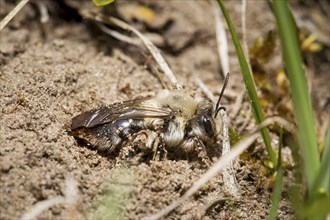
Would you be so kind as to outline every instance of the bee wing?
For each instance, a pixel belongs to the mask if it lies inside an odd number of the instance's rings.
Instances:
[[[139,99],[116,103],[108,107],[102,107],[102,108],[85,112],[77,116],[72,119],[71,129],[74,130],[83,127],[87,128],[91,128],[99,125],[112,122],[116,120],[123,119],[133,119],[156,118],[163,118],[170,117],[171,113],[170,109],[164,108],[157,105],[152,104],[152,102],[145,102],[151,99],[149,98],[142,98],[144,99]]]

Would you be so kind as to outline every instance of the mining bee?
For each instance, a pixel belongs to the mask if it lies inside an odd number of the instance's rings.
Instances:
[[[85,112],[73,118],[71,126],[72,135],[85,141],[92,146],[101,151],[111,152],[116,148],[131,144],[138,147],[143,150],[148,150],[156,151],[159,146],[163,146],[167,150],[174,149],[186,152],[190,152],[197,148],[214,146],[221,128],[215,119],[219,110],[224,107],[219,107],[220,100],[228,80],[228,74],[227,76],[215,109],[211,101],[201,96],[191,94],[182,90],[162,90],[152,97],[141,98],[112,104],[112,105]]]

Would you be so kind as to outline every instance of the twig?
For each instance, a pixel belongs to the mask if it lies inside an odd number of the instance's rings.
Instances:
[[[41,19],[40,17],[40,22],[43,23],[44,23],[48,22],[49,18],[49,14],[47,8],[44,3],[45,2],[40,1],[36,1],[37,7],[39,8]]]
[[[4,28],[11,19],[20,11],[29,0],[21,0],[21,2],[19,2],[13,10],[0,22],[0,31]]]
[[[256,199],[251,199],[252,201],[249,201],[245,199],[245,200],[240,199],[242,198],[236,199],[235,199],[227,197],[219,197],[217,198],[216,198],[212,200],[205,205],[200,209],[201,215],[199,216],[204,216],[207,212],[207,211],[218,203],[223,202],[229,201],[237,203],[250,203],[255,200]]]
[[[233,116],[230,118],[235,118],[238,114],[240,111],[241,110],[244,97],[244,96],[246,93],[246,91],[244,91],[240,93],[236,98],[235,103],[232,108],[231,116]]]
[[[214,9],[215,27],[216,32],[216,36],[218,52],[222,69],[222,73],[225,78],[226,74],[230,72],[229,62],[228,49],[228,43],[226,35],[225,27],[221,19],[221,15],[220,10],[218,6],[215,1],[211,1]]]
[[[320,125],[319,138],[319,140],[325,140],[326,138],[327,132],[330,125],[329,122],[330,122],[329,117],[329,115],[326,115],[321,118],[325,119],[324,121],[323,119]]]
[[[238,95],[239,93],[235,90],[230,88],[226,88],[226,94],[225,92],[226,97],[230,98],[231,99],[235,99]]]
[[[73,176],[69,176],[66,180],[65,184],[66,186],[65,195],[66,203],[70,205],[75,205],[77,203],[79,196],[78,186],[77,182],[74,178]]]
[[[126,30],[132,31],[134,33],[140,38],[153,56],[154,58],[162,69],[164,73],[168,78],[173,85],[178,88],[182,88],[182,86],[178,84],[178,82],[175,76],[167,63],[156,46],[154,46],[152,42],[147,38],[139,31],[133,27],[126,23],[116,18],[110,16],[109,20],[114,24]]]
[[[35,219],[43,212],[53,206],[61,204],[66,204],[70,206],[68,207],[72,207],[75,206],[78,200],[79,195],[78,194],[78,189],[76,180],[72,177],[68,177],[65,182],[66,190],[65,188],[65,193],[64,197],[60,196],[50,199],[39,202],[33,206],[30,210],[21,217],[21,220],[24,220]]]
[[[216,100],[213,94],[201,80],[196,76],[194,76],[195,78],[195,82],[197,86],[199,86],[202,91],[206,96],[207,97],[214,103],[215,103],[215,99]],[[225,92],[224,96],[229,97],[227,98],[232,99],[237,98],[238,94],[239,95],[236,91],[229,88],[226,88],[226,92]]]
[[[42,201],[33,206],[31,210],[24,214],[21,218],[21,220],[26,220],[35,219],[44,211],[48,209],[53,206],[64,203],[65,201],[66,200],[62,197],[56,197],[51,199]]]
[[[101,23],[96,22],[96,23],[103,32],[111,36],[116,39],[135,46],[142,47],[144,48],[143,43],[141,39],[137,37],[130,37],[119,32],[109,28]],[[144,35],[152,41],[155,45],[164,46],[165,43],[161,36],[157,34],[152,33],[148,33]]]
[[[138,39],[129,37],[114,30],[110,29],[101,23],[96,23],[97,25],[102,31],[116,39],[124,42],[129,44],[141,47],[142,46],[142,42]]]
[[[251,122],[252,118],[252,113],[251,108],[248,112],[247,110],[247,114],[246,119],[242,125],[237,129],[238,133],[242,133],[249,124]]]
[[[233,161],[231,161],[226,165],[222,171],[223,180],[225,191],[226,189],[228,193],[236,198],[242,197],[241,196],[241,195],[237,181],[235,175],[235,171],[233,167]],[[229,134],[228,127],[229,122],[228,121],[228,117],[225,110],[220,110],[220,115],[222,119],[223,123],[223,134],[222,153],[222,157],[226,157],[226,156],[230,151],[231,150]]]
[[[194,80],[197,85],[202,91],[206,96],[207,98],[211,100],[213,104],[215,104],[215,100],[216,100],[213,94],[204,83],[197,75],[196,77],[195,75]]]
[[[253,133],[258,131],[265,127],[270,125],[276,123],[281,126],[287,131],[294,135],[296,134],[296,126],[292,123],[281,117],[277,116],[273,116],[273,117],[266,118],[266,119],[252,130]]]
[[[259,131],[265,127],[275,122],[282,126],[291,133],[295,133],[295,129],[294,125],[288,122],[280,117],[273,117],[267,119],[253,129],[253,133],[249,136],[245,138],[235,145],[235,146],[225,157],[221,157],[202,177],[198,179],[188,191],[181,197],[168,206],[161,210],[157,213],[153,215],[149,216],[143,219],[158,219],[167,215],[168,214],[180,205],[187,199],[195,193],[206,183],[212,178],[216,175],[227,165],[242,153],[260,136]]]
[[[174,86],[175,87],[181,89],[182,87],[178,82],[175,76],[167,63],[161,54],[158,48],[147,38],[139,31],[133,27],[126,23],[118,19],[113,17],[105,18],[98,16],[96,16],[95,19],[102,22],[107,21],[108,21],[112,24],[117,26],[125,30],[131,31],[132,32],[136,34],[143,42],[152,55],[163,71],[164,73],[170,81]]]

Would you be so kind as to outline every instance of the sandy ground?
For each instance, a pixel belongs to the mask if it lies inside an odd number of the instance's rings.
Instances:
[[[160,81],[144,64],[151,58],[148,53],[108,38],[99,38],[92,35],[84,22],[61,18],[54,16],[45,24],[40,24],[36,10],[28,4],[0,34],[0,104],[1,108],[0,125],[1,129],[0,146],[0,219],[18,219],[38,202],[65,195],[67,186],[65,182],[67,178],[73,177],[77,183],[78,189],[76,204],[54,206],[41,214],[38,219],[65,219],[73,216],[79,218],[96,218],[95,211],[101,207],[100,203],[106,191],[113,198],[108,205],[112,207],[118,207],[118,213],[112,217],[120,219],[140,219],[161,209],[182,195],[207,169],[200,161],[181,158],[157,161],[150,160],[128,167],[126,161],[117,155],[104,155],[77,142],[68,132],[68,126],[73,116],[85,111],[115,102],[152,94],[162,88]],[[212,219],[265,219],[270,207],[271,189],[267,179],[265,168],[258,161],[238,160],[236,166],[236,175],[242,196],[240,199],[231,198],[224,188],[221,174],[217,175],[191,198],[169,215],[168,219]],[[194,82],[195,76],[199,76],[216,96],[221,88],[223,79],[220,73],[214,30],[212,8],[207,4],[197,2],[185,7],[184,2],[176,1],[163,8],[169,11],[174,10],[175,19],[194,24],[196,31],[203,34],[178,53],[165,53],[166,58],[179,79],[188,90],[200,92]],[[249,31],[248,44],[276,26],[267,5],[259,3],[258,7],[250,6],[247,16],[256,18]],[[244,88],[232,43],[230,45],[231,79],[227,94],[223,100],[230,114],[232,106],[235,102],[235,95],[241,94]],[[288,194],[284,193],[279,212],[279,219],[289,219],[294,215],[288,201]],[[1,17],[9,12],[13,4],[1,0]],[[229,5],[231,13],[238,15],[240,11],[240,4]],[[264,155],[266,151],[257,143],[252,153]],[[233,16],[234,21],[240,26],[240,16]],[[245,117],[248,108],[240,113],[238,117]],[[225,198],[209,207],[212,201]],[[254,15],[263,12],[262,18]]]

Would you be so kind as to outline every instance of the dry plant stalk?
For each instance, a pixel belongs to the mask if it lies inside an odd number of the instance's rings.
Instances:
[[[9,14],[0,22],[0,31],[4,28],[11,19],[22,9],[29,0],[21,0]]]
[[[45,2],[39,1],[34,2],[36,3],[40,13],[40,22],[43,23],[47,23],[49,20],[49,15],[48,10],[45,4],[43,3]]]
[[[97,26],[105,33],[111,36],[116,39],[129,44],[140,47],[142,46],[140,40],[135,38],[132,38],[121,33],[117,31],[111,29],[100,23],[97,23]]]
[[[241,196],[238,183],[237,182],[235,174],[235,170],[233,166],[233,161],[230,161],[228,165],[227,165],[223,168],[222,173],[224,185],[225,190],[231,195],[236,198],[240,198]],[[222,153],[222,157],[225,157],[230,151],[231,150],[230,141],[228,128],[229,124],[228,115],[227,117],[226,111],[222,110],[219,112],[223,122],[223,140]]]
[[[239,113],[242,108],[242,105],[244,97],[246,93],[245,89],[244,91],[243,91],[237,95],[234,105],[232,107],[231,117],[233,118],[237,117]]]
[[[78,215],[79,213],[75,211],[79,198],[79,193],[77,183],[75,179],[71,176],[66,179],[65,184],[65,193],[64,197],[60,196],[56,197],[36,203],[32,208],[21,217],[21,220],[26,220],[35,219],[43,212],[53,206],[61,204],[66,204],[69,212],[68,213],[70,217],[70,218],[75,217],[76,220],[78,216],[72,216],[72,212],[74,215]]]
[[[152,55],[162,69],[164,73],[174,86],[181,89],[182,87],[178,82],[175,76],[167,63],[161,54],[158,48],[147,38],[139,31],[130,25],[114,17],[110,17],[109,19],[111,23],[123,29],[131,31],[134,33],[141,39]]]
[[[21,220],[30,220],[35,219],[44,211],[54,206],[59,204],[63,204],[65,201],[66,200],[62,197],[57,197],[50,199],[39,202],[36,204],[27,212],[21,217]]]
[[[106,17],[99,15],[94,15],[96,16],[91,15],[87,12],[83,12],[83,15],[88,18],[89,17],[93,17],[96,21],[101,22],[105,22],[109,24],[111,24],[121,28],[122,29],[133,32],[135,34],[139,37],[150,52],[164,73],[171,83],[173,84],[174,88],[182,89],[182,86],[178,83],[177,79],[167,63],[161,54],[159,49],[145,36],[139,31],[135,28],[125,22],[114,17]]]
[[[223,76],[225,77],[228,72],[229,74],[230,70],[229,60],[228,49],[228,43],[226,35],[225,27],[221,18],[221,15],[220,10],[216,2],[217,1],[211,1],[212,5],[214,9],[215,26],[216,34],[217,45],[219,57],[222,69]]]

